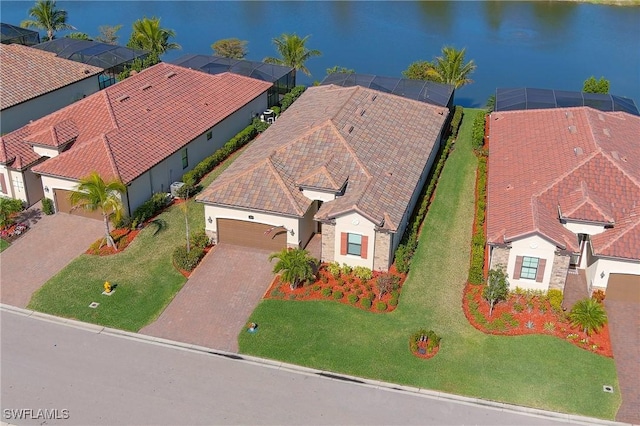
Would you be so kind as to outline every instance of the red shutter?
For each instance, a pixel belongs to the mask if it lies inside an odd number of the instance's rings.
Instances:
[[[543,280],[545,269],[546,263],[546,259],[539,259],[538,267],[536,277],[536,282],[543,282]]]
[[[341,233],[341,237],[340,254],[342,255],[346,255],[347,253],[347,242],[348,234],[346,233]]]
[[[519,279],[521,274],[522,265],[523,261],[523,257],[521,256],[517,256],[516,259],[515,268],[513,278],[515,279]]]
[[[7,194],[7,192],[5,180],[4,174],[0,174],[0,188],[3,193]]]
[[[368,243],[368,236],[362,236],[361,245],[361,258],[366,259],[367,259]]]

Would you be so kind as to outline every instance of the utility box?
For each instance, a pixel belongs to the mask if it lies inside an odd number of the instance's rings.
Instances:
[[[178,191],[181,187],[185,185],[184,182],[175,182],[170,185],[170,192],[172,197],[178,197]]]

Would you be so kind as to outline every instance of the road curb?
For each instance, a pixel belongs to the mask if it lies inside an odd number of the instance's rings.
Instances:
[[[219,356],[258,366],[282,370],[304,375],[317,376],[327,379],[346,382],[357,385],[433,399],[459,403],[466,405],[478,406],[495,410],[523,414],[534,417],[565,421],[569,424],[622,426],[631,424],[592,418],[579,415],[562,413],[463,396],[426,389],[358,377],[261,358],[249,355],[239,354],[171,340],[97,325],[55,316],[4,304],[0,304],[0,311],[33,318],[39,320],[118,338],[122,338],[182,350],[214,356]]]

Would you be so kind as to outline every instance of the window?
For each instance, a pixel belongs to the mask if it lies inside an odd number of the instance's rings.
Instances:
[[[182,165],[183,169],[186,169],[188,166],[188,155],[187,148],[186,148],[182,150]]]
[[[212,131],[208,131],[210,132],[207,132],[206,136],[207,140],[213,139],[212,138]]]
[[[15,189],[19,192],[23,192],[24,189],[23,182],[20,176],[16,175],[14,175],[13,178],[13,185]]]
[[[349,233],[348,235],[347,254],[360,256],[362,248],[362,236],[357,234],[353,234]]]
[[[521,278],[534,280],[536,279],[539,262],[538,258],[524,256],[522,262],[522,266],[520,276]]]

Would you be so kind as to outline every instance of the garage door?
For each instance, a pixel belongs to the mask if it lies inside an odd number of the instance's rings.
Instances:
[[[620,301],[640,303],[640,276],[628,274],[614,274],[616,273],[610,275],[607,286],[606,293],[606,299]]]
[[[59,189],[54,189],[54,194],[57,211],[90,218],[94,219],[103,220],[102,214],[100,210],[97,210],[93,212],[88,211],[82,208],[73,208],[73,207],[70,201],[70,195],[72,191]]]
[[[257,248],[274,251],[278,251],[286,247],[286,235],[287,231],[283,228],[272,229],[274,226],[258,223],[238,220],[226,219],[217,219],[217,223],[218,241],[220,242]],[[272,232],[268,232],[271,228]]]

